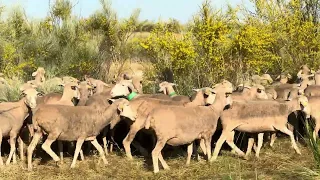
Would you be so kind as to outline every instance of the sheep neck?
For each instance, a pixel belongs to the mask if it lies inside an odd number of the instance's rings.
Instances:
[[[166,94],[170,95],[169,96],[169,97],[173,97],[177,95],[172,86],[167,86],[166,89]]]
[[[200,91],[199,90],[196,94],[196,96],[193,100],[193,101],[186,103],[185,106],[201,105],[205,105],[204,100],[203,93]]]
[[[64,92],[60,100],[61,101],[69,101],[67,102],[71,101],[73,101],[71,100],[75,97],[74,96],[70,96],[68,93]]]
[[[117,112],[118,104],[119,103],[115,103],[111,104],[112,105],[106,107],[100,108],[97,109],[98,112],[101,113],[100,120],[96,122],[96,126],[104,126],[108,123],[111,123],[111,121],[118,117],[119,117],[118,113],[115,113],[116,110]]]
[[[215,102],[211,105],[209,107],[213,110],[219,112],[223,111],[223,110],[225,106],[224,104],[226,103],[226,98],[224,101],[223,97],[220,97],[223,95],[219,96],[221,95],[217,95]]]
[[[127,98],[130,102],[133,98],[134,100],[134,96],[135,98],[138,94],[136,92],[132,91],[127,97]]]
[[[28,114],[29,112],[28,106],[25,101],[27,99],[25,97],[23,98],[19,101],[18,101],[21,106],[23,109],[25,114]]]
[[[291,113],[298,110],[301,110],[300,105],[297,105],[297,103],[295,99],[293,99],[293,100],[285,102],[284,104],[287,106],[287,113]]]

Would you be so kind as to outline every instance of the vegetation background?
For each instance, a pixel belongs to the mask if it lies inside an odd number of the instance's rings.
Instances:
[[[172,19],[166,22],[139,21],[140,10],[136,9],[128,19],[119,19],[116,12],[111,8],[111,1],[101,0],[101,9],[93,14],[88,18],[81,18],[72,15],[72,3],[67,0],[57,0],[51,8],[48,16],[40,20],[28,20],[22,8],[9,9],[9,17],[0,19],[0,70],[6,77],[13,88],[9,91],[5,91],[5,101],[17,100],[18,87],[16,82],[23,83],[32,78],[31,74],[39,65],[46,69],[47,78],[68,75],[81,79],[85,74],[110,82],[112,76],[126,70],[135,73],[141,69],[144,73],[144,83],[145,92],[152,93],[156,91],[156,83],[165,80],[177,83],[177,93],[189,95],[191,88],[210,86],[223,78],[227,79],[236,84],[248,78],[250,75],[268,73],[274,77],[283,72],[295,75],[301,65],[307,64],[314,69],[318,69],[320,62],[320,0],[252,0],[255,6],[255,12],[251,12],[247,9],[240,6],[234,8],[228,5],[226,12],[211,6],[210,0],[204,0],[202,5],[197,12],[187,24],[181,24],[177,19]],[[309,158],[298,158],[291,153],[291,159],[285,159],[288,149],[277,156],[271,150],[264,160],[265,164],[260,164],[255,161],[248,164],[241,163],[237,160],[225,159],[220,162],[226,169],[214,169],[216,173],[222,172],[223,177],[241,179],[241,172],[251,172],[248,177],[268,179],[288,177],[287,174],[302,175],[305,179],[319,175],[313,162],[320,164],[318,147],[311,141],[311,148],[302,150],[308,154],[315,153],[315,161]],[[208,178],[214,178],[207,171],[213,169],[210,165],[188,167],[191,172],[198,172]],[[193,177],[182,168],[174,172],[170,178],[183,177]],[[270,176],[270,166],[274,167],[277,163],[284,166],[277,167],[280,172],[277,176]],[[139,169],[141,165],[137,161],[139,165],[131,166],[133,179],[135,174],[146,174]],[[26,176],[13,176],[22,178],[41,177],[49,174],[44,174],[40,171]],[[298,164],[309,169],[292,173]],[[11,169],[7,170],[7,178],[14,177],[9,174],[15,171]],[[0,7],[0,17],[5,8]],[[278,157],[269,161],[270,156]],[[123,162],[122,158],[113,161]],[[256,172],[257,166],[261,172]],[[235,166],[230,166],[232,161]],[[244,164],[245,170],[241,169]],[[225,160],[229,163],[223,164]],[[128,174],[124,173],[123,178]]]

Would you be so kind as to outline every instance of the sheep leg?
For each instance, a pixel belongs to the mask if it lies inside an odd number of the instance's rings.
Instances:
[[[197,161],[200,161],[201,160],[200,156],[198,152],[198,147],[200,147],[196,144],[198,143],[192,143],[194,144],[193,149],[194,147],[193,151],[194,151],[197,158]]]
[[[227,131],[223,131],[220,137],[217,142],[212,156],[210,160],[210,162],[211,162],[217,159],[217,157],[224,142],[226,141],[227,137],[227,133],[228,133]]]
[[[108,164],[108,160],[107,162],[104,151],[100,144],[98,143],[96,139],[95,139],[91,141],[92,145],[98,150],[100,155],[103,160],[104,164]]]
[[[245,159],[248,159],[250,154],[251,154],[252,148],[254,143],[254,139],[255,138],[251,137],[248,139],[248,143],[247,150],[245,155]]]
[[[62,165],[63,163],[63,142],[61,141],[56,142],[58,143],[58,148],[60,157],[60,161]]]
[[[34,150],[36,146],[40,140],[40,139],[42,136],[42,135],[41,131],[37,132],[39,131],[35,132],[35,133],[30,144],[27,149],[27,153],[28,165],[28,170],[31,171],[32,169],[32,155]]]
[[[200,147],[204,154],[205,155],[207,155],[205,142],[204,139],[201,139],[200,142]]]
[[[169,170],[170,169],[166,162],[164,161],[161,151],[159,154],[159,160],[165,170]]]
[[[295,150],[297,154],[301,155],[301,153],[297,145],[292,131],[290,131],[287,127],[283,127],[285,128],[277,129],[284,133],[290,136],[291,141],[292,145],[292,146]]]
[[[105,128],[103,131],[103,136],[102,141],[103,139],[103,144],[104,150],[106,155],[108,155],[107,140],[107,136],[106,138],[107,134],[107,131],[109,131]]]
[[[12,159],[13,159],[13,164],[16,164],[17,163],[16,156],[16,148],[15,151],[14,151]]]
[[[131,126],[130,129],[129,133],[127,135],[124,139],[123,142],[122,142],[126,153],[127,159],[128,157],[131,161],[133,158],[131,152],[130,144],[131,144],[133,140],[136,135],[136,134],[140,129],[141,128],[136,128]],[[142,149],[141,145],[139,145],[140,147],[136,149],[139,149],[141,147]]]
[[[316,125],[315,129],[314,127],[313,136],[313,137],[316,142],[317,136],[318,138],[318,133],[320,129],[320,125]]]
[[[19,135],[18,142],[19,146],[20,160],[23,161],[24,161],[24,149],[23,151],[24,147],[24,143],[20,136]]]
[[[35,132],[34,131],[33,124],[27,124],[27,128],[28,128],[30,134],[30,138],[32,138],[33,137]]]
[[[15,144],[16,142],[16,137],[17,136],[14,135],[10,136],[10,141],[9,139],[10,143],[10,151],[9,156],[6,162],[6,165],[9,165],[14,154],[16,150]]]
[[[84,157],[83,150],[81,148],[80,150],[79,154],[80,152],[80,157],[81,161],[84,161]]]
[[[256,157],[259,158],[259,154],[263,143],[263,139],[264,133],[259,133],[258,136],[258,143],[256,151]]]
[[[226,140],[227,144],[233,149],[234,149],[237,154],[241,156],[245,156],[245,153],[241,150],[234,144],[233,139],[235,133],[236,132],[232,131],[228,134],[228,136]]]
[[[84,139],[78,139],[76,143],[76,147],[73,160],[71,165],[70,168],[74,168],[78,157],[83,143],[84,141]]]
[[[193,151],[193,143],[192,143],[188,145],[187,150],[188,155],[187,156],[187,160],[186,165],[190,165],[191,156]]]
[[[110,139],[111,137],[111,141],[109,141],[110,143],[110,153],[114,152],[113,151],[114,143],[115,142],[114,139],[114,135],[115,129],[111,129],[110,131],[111,135]]]
[[[273,147],[273,145],[277,137],[276,134],[276,132],[272,132],[271,134],[270,147]]]
[[[49,154],[53,159],[56,162],[60,161],[60,159],[54,152],[53,150],[52,152],[51,145],[56,139],[57,139],[58,135],[49,134],[46,140],[42,145],[43,146],[41,146],[43,150]]]
[[[207,153],[207,157],[208,161],[210,161],[211,155],[211,142],[212,136],[210,135],[209,137],[204,139]]]
[[[3,164],[3,162],[1,154],[1,150],[2,138],[2,133],[0,129],[0,166],[4,165]]]
[[[158,140],[155,147],[152,152],[152,159],[153,163],[154,173],[158,173],[159,171],[159,164],[158,166],[159,155],[161,152],[161,151],[165,145],[166,143],[167,142],[161,139],[158,139]]]

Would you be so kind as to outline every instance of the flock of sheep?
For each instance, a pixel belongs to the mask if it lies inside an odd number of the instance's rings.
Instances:
[[[206,87],[199,89],[193,89],[194,93],[191,97],[176,94],[173,87],[174,83],[165,82],[159,83],[159,94],[144,94],[142,90],[142,78],[132,77],[126,74],[122,74],[114,80],[112,84],[107,84],[102,81],[85,76],[84,80],[80,81],[72,77],[55,78],[64,88],[62,93],[49,93],[44,95],[36,90],[46,82],[44,68],[40,67],[32,75],[35,79],[22,85],[20,89],[22,97],[18,102],[6,102],[0,103],[0,147],[3,138],[9,138],[10,152],[5,164],[16,163],[16,143],[18,139],[20,159],[24,160],[24,143],[21,137],[21,129],[27,127],[31,141],[27,148],[27,156],[28,170],[32,170],[32,164],[33,152],[43,137],[42,149],[52,157],[55,162],[59,163],[63,162],[63,143],[69,146],[76,141],[71,169],[75,166],[78,155],[83,161],[84,155],[82,148],[84,141],[90,141],[87,147],[90,151],[92,145],[97,149],[104,163],[107,164],[108,144],[110,144],[110,151],[112,151],[114,131],[121,130],[121,126],[115,126],[123,120],[129,129],[122,143],[128,158],[132,160],[131,145],[143,154],[147,155],[146,147],[142,147],[142,142],[146,141],[145,137],[149,137],[148,142],[153,149],[152,154],[154,173],[159,172],[158,159],[164,169],[170,169],[161,153],[166,144],[173,146],[187,145],[187,166],[190,162],[191,156],[194,150],[199,159],[198,144],[209,162],[216,160],[224,141],[231,147],[233,152],[247,159],[253,148],[258,158],[263,142],[264,132],[271,132],[271,139],[270,146],[272,146],[276,138],[276,132],[280,131],[290,137],[292,145],[297,154],[301,154],[296,142],[295,133],[300,128],[298,121],[302,118],[312,118],[316,124],[314,130],[314,138],[316,138],[320,127],[320,113],[316,110],[320,104],[320,71],[315,72],[303,65],[297,75],[297,82],[289,83],[291,76],[287,74],[280,74],[274,82],[269,74],[251,76],[249,80],[235,87],[228,80],[223,80],[212,87]],[[235,131],[249,133],[248,146],[245,154],[234,142]],[[218,127],[222,129],[222,133],[216,143],[212,156],[211,141]],[[53,141],[58,141],[59,157],[51,148]],[[103,147],[97,140],[97,135],[102,136]],[[143,133],[142,138],[135,138],[140,129]],[[289,121],[288,115],[294,113],[294,120]],[[3,161],[0,153],[0,165],[3,165]],[[111,138],[106,135],[111,132]],[[258,137],[256,143],[254,137]]]

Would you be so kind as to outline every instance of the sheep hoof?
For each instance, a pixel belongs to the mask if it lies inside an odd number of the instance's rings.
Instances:
[[[236,152],[233,148],[231,151],[231,154],[235,155],[236,153]]]
[[[132,155],[127,155],[127,159],[129,160],[133,160],[133,159]]]
[[[209,161],[209,162],[213,162],[216,161],[217,157],[213,156]]]
[[[31,168],[29,165],[27,170],[30,171],[32,171],[33,167],[32,169],[32,165]]]
[[[159,170],[154,170],[154,172],[155,174],[159,172]]]
[[[56,161],[56,166],[59,167],[64,163],[60,161]]]

